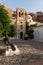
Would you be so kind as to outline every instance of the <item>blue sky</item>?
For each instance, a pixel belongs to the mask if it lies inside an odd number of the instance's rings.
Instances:
[[[14,10],[16,10],[16,8],[24,8],[26,11],[31,12],[42,11],[43,13],[43,0],[0,0],[0,3],[3,3],[8,7]]]

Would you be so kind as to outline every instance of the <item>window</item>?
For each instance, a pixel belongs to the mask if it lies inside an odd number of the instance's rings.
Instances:
[[[21,17],[21,13],[19,11],[19,17]]]
[[[23,29],[23,25],[20,25],[20,28]]]
[[[22,15],[23,17],[23,12]]]
[[[16,17],[16,14],[12,14],[13,17]]]
[[[21,24],[23,23],[21,22],[20,22]]]

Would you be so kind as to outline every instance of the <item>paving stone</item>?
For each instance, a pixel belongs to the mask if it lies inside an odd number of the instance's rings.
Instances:
[[[31,45],[28,44],[30,43],[26,44],[20,44],[22,45],[18,44],[18,46],[21,52],[22,53],[18,56],[15,55],[11,57],[9,56],[10,57],[2,56],[1,54],[0,59],[0,65],[21,65],[26,62],[32,62],[38,59],[42,59],[43,61],[43,50],[40,50],[40,47],[39,49],[32,47],[32,44],[30,42]],[[35,45],[34,43],[33,47]],[[0,48],[2,48],[1,46]],[[4,47],[3,46],[3,48],[4,48]]]

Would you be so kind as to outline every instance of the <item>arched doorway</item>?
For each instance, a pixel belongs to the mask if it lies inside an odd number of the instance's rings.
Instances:
[[[20,39],[23,39],[23,32],[20,32]]]

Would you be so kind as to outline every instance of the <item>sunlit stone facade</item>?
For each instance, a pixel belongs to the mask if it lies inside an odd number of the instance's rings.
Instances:
[[[17,8],[16,11],[13,11],[13,10],[6,7],[5,8],[8,12],[10,17],[10,16],[11,22],[12,25],[14,25],[16,27],[16,32],[17,34],[16,34],[16,39],[24,39],[25,35],[26,35],[26,22],[28,20],[29,23],[29,20],[31,20],[33,18],[30,16],[30,19],[28,17],[29,17],[28,15],[29,15],[29,13],[25,11],[25,9],[21,8]],[[26,16],[28,19],[26,19]],[[27,16],[28,16],[28,17]]]
[[[26,28],[26,24],[25,15],[25,10],[21,8],[19,8],[21,9],[17,8],[16,13],[17,17],[16,18],[16,27],[17,35],[17,39],[23,39],[25,35]]]
[[[30,23],[28,24],[33,24],[33,22],[32,18],[29,14],[29,13],[24,10],[26,9],[21,8],[17,8],[15,12],[14,10],[11,14],[10,12],[11,24],[15,25],[16,29],[16,34],[17,32],[16,39],[24,39],[24,38],[26,34],[26,21]]]

